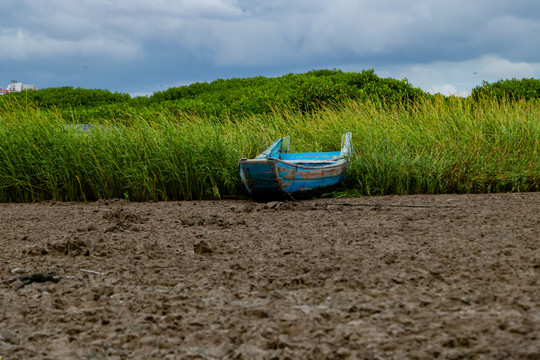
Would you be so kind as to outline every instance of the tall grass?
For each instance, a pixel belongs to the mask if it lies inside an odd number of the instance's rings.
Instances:
[[[367,102],[348,102],[338,110],[326,109],[310,114],[300,114],[288,109],[278,109],[269,115],[240,118],[206,118],[164,111],[159,113],[142,110],[126,114],[116,121],[106,122],[97,119],[91,130],[69,125],[70,120],[53,111],[46,111],[14,103],[0,112],[0,201],[38,201],[50,199],[69,201],[82,201],[118,197],[136,201],[167,200],[216,199],[245,195],[237,167],[239,158],[255,156],[278,137],[290,134],[292,141],[291,151],[330,151],[339,149],[341,134],[352,130],[355,154],[343,188],[365,195],[460,192],[540,191],[540,108],[537,102],[499,102],[487,99],[477,102],[468,99],[436,97],[403,107],[398,105],[385,107]]]
[[[358,156],[353,163],[346,185],[365,194],[458,193],[516,191],[536,191],[540,189],[540,159],[538,155],[540,148],[540,109],[536,103],[500,103],[486,99],[478,104],[467,99],[453,98],[446,99],[438,98],[432,101],[425,101],[407,109],[397,107],[383,111],[371,111],[371,116],[358,124],[355,131],[358,135],[367,137],[364,142],[360,139],[355,143]],[[351,122],[355,122],[355,114],[360,110],[354,104],[349,114]]]

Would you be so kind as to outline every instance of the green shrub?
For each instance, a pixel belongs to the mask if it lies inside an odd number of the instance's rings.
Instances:
[[[481,86],[478,86],[473,89],[471,94],[473,98],[477,100],[484,97],[493,97],[499,100],[505,99],[516,100],[522,99],[527,100],[540,99],[540,79],[528,78],[524,78],[520,80],[513,78],[514,79],[500,80],[494,83],[483,82]]]
[[[21,101],[27,101],[32,103],[41,108],[50,108],[67,109],[83,107],[89,107],[106,105],[116,103],[121,103],[130,100],[129,94],[115,93],[105,90],[96,90],[68,87],[61,87],[57,88],[50,88],[7,94],[6,97],[14,97]]]
[[[376,76],[373,70],[364,71],[360,73],[346,73],[339,70],[317,70],[302,74],[290,74],[274,78],[257,77],[253,78],[224,80],[220,79],[210,83],[196,83],[155,93],[147,99],[149,104],[165,101],[174,102],[179,109],[204,115],[210,115],[243,116],[253,114],[266,114],[277,108],[290,108],[303,112],[311,112],[323,107],[338,105],[349,99],[369,100],[384,103],[393,103],[415,101],[425,94],[419,89],[412,87],[407,80],[383,79]]]

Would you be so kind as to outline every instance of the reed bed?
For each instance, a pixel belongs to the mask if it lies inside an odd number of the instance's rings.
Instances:
[[[333,195],[362,195],[528,191],[540,191],[540,108],[537,101],[505,102],[487,98],[479,101],[459,98],[433,97],[405,106],[384,106],[368,102],[349,101],[338,109],[325,109],[309,114],[302,114],[289,109],[277,109],[269,115],[234,118],[212,118],[167,111],[156,113],[143,108],[108,121],[96,119],[91,129],[72,125],[73,120],[51,110],[40,110],[26,104],[15,103],[0,110],[0,202],[28,202],[48,200],[73,201],[87,201],[110,198],[124,198],[132,201],[214,199],[246,196],[238,174],[238,159],[255,156],[278,137],[291,135],[291,151],[339,151],[341,134],[353,131],[354,156],[342,191]]]

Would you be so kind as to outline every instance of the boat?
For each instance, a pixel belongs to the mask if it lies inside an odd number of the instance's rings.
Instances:
[[[241,158],[239,164],[240,176],[247,190],[253,199],[265,201],[283,199],[295,200],[320,195],[333,190],[338,187],[345,177],[348,167],[348,160],[353,154],[351,139],[353,135],[349,132],[342,136],[341,151],[326,152],[289,153],[290,141],[289,135],[277,140],[259,155],[252,159]]]

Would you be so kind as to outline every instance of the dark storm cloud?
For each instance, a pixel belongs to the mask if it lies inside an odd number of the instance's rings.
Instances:
[[[103,0],[45,0],[41,1],[19,0],[0,2],[0,82],[23,76],[26,82],[41,82],[40,87],[59,83],[133,91],[165,83],[169,85],[198,80],[212,80],[219,77],[269,75],[333,66],[358,71],[364,68],[373,68],[390,76],[406,75],[423,87],[448,85],[453,79],[444,75],[455,68],[454,77],[460,77],[465,89],[478,80],[468,76],[484,67],[501,78],[511,74],[534,76],[539,72],[540,54],[540,4],[537,0],[518,0],[511,2],[499,0],[414,1],[410,0],[335,0],[331,2],[319,0],[154,0],[118,0],[114,2]],[[422,75],[422,71],[432,73],[429,78]]]

